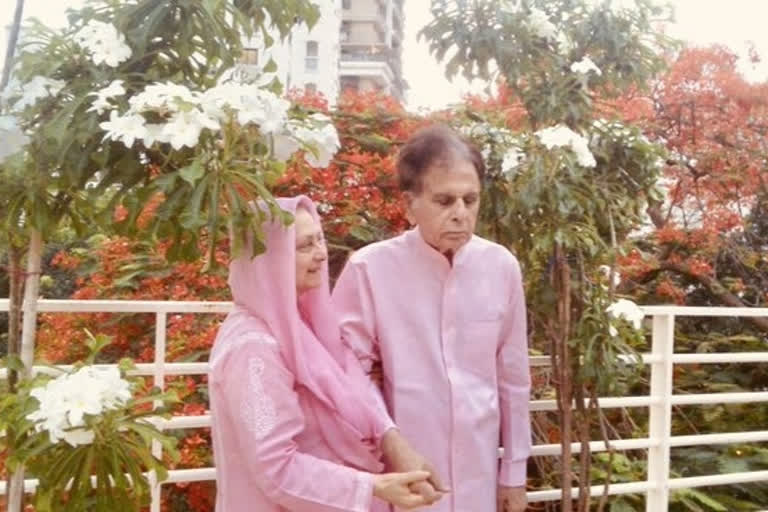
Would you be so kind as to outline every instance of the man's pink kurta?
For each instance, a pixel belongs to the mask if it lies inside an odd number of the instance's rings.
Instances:
[[[444,256],[425,243],[417,228],[392,239],[370,245],[353,254],[334,288],[333,298],[342,326],[342,334],[368,370],[375,361],[382,362],[384,399],[394,420],[415,449],[431,461],[451,492],[428,510],[452,512],[496,511],[496,485],[524,486],[527,461],[531,446],[529,411],[530,376],[528,364],[525,303],[519,264],[512,254],[503,247],[476,236],[456,252],[452,266]],[[503,459],[498,459],[499,440],[504,448]]]

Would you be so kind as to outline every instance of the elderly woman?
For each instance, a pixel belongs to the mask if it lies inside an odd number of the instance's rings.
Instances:
[[[341,343],[339,328],[330,303],[325,243],[316,208],[308,198],[277,199],[281,208],[294,214],[295,222],[287,227],[276,221],[265,224],[266,252],[255,257],[246,253],[231,261],[229,280],[235,306],[219,330],[210,359],[210,395],[213,425],[212,431],[217,473],[217,511],[222,512],[326,512],[388,510],[387,502],[406,509],[428,504],[432,500],[410,490],[409,484],[421,484],[431,476],[427,471],[382,474],[382,456],[396,456],[393,452],[409,449],[390,419],[370,393],[372,384],[349,349]]]

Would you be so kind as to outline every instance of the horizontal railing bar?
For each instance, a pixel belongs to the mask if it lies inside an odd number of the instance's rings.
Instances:
[[[204,375],[208,373],[209,368],[207,363],[199,363],[166,363],[164,366],[164,372],[167,376],[190,375]],[[35,365],[33,368],[33,373],[38,373],[49,374],[54,376],[59,373],[55,370],[69,371],[74,367],[71,365],[59,365],[51,366]],[[154,363],[138,363],[135,370],[128,371],[129,375],[138,376],[150,376],[154,375],[155,367]],[[7,368],[0,368],[0,379],[7,379]],[[96,364],[92,367],[102,367],[104,368],[116,366],[116,364]]]
[[[702,354],[698,353],[688,354],[674,354],[671,362],[679,364],[703,364],[726,363],[751,363],[768,362],[768,352],[743,352],[739,353],[710,353]]]
[[[632,494],[642,494],[655,487],[655,484],[643,481],[644,482],[636,482],[616,484],[610,485],[608,489],[608,495]],[[555,501],[562,498],[562,489],[553,489],[549,490],[527,492],[528,503],[550,501]],[[590,487],[590,492],[592,496],[602,496],[604,489],[604,485],[596,485]],[[579,489],[574,487],[572,490],[572,497],[577,498],[579,494]]]
[[[589,443],[590,451],[594,453],[609,451],[611,449],[618,451],[622,451],[640,449],[647,449],[659,444],[658,440],[646,438],[615,440],[610,441],[610,447],[603,441],[593,441]],[[562,449],[560,444],[541,444],[532,446],[532,456],[560,456]],[[576,454],[581,452],[581,443],[571,443],[571,449],[572,453]]]
[[[234,305],[230,302],[220,301],[142,301],[120,300],[77,300],[55,299],[42,299],[37,302],[37,311],[43,313],[48,312],[71,313],[154,313],[162,312],[171,313],[228,313]],[[0,311],[7,311],[9,306],[9,299],[0,299]]]
[[[749,432],[723,433],[677,436],[670,437],[670,447],[676,447],[697,446],[715,444],[726,444],[756,442],[761,442],[768,441],[768,431],[753,431]]]
[[[642,311],[648,316],[653,316],[668,315],[684,317],[697,317],[701,316],[712,317],[768,317],[768,308],[732,307],[709,307],[687,306],[665,306],[639,306]]]
[[[644,407],[659,403],[660,399],[648,396],[632,396],[628,397],[607,397],[599,399],[600,408]],[[531,412],[552,411],[557,410],[557,404],[555,400],[533,400],[529,403]],[[585,399],[585,404],[589,405],[589,399]]]
[[[38,311],[43,312],[120,312],[151,313],[155,312],[204,313],[210,312],[225,313],[231,309],[233,303],[226,301],[141,301],[119,300],[78,300],[56,299],[42,299],[37,302]],[[657,305],[655,306],[640,306],[641,310],[648,316],[668,315],[686,317],[706,316],[711,317],[768,317],[768,308],[732,307],[705,307]],[[9,306],[9,299],[0,299],[0,311],[7,311]]]
[[[529,356],[529,366],[534,367],[547,367],[551,366],[551,359],[549,355]],[[660,362],[662,357],[648,353],[640,354],[642,364],[648,364]],[[636,363],[636,358],[624,355],[617,355],[618,359],[622,360],[626,363]],[[768,355],[767,351],[766,355]]]
[[[211,427],[211,416],[209,415],[187,416],[178,416],[170,418],[159,423],[163,430],[180,429],[204,428]]]
[[[673,478],[669,480],[669,489],[675,489],[692,488],[706,486],[727,485],[731,484],[768,481],[768,469],[762,471],[744,472],[692,477]]]
[[[670,399],[672,405],[706,405],[711,404],[742,403],[768,402],[768,392],[735,392],[733,393],[720,393],[698,394],[673,395]]]

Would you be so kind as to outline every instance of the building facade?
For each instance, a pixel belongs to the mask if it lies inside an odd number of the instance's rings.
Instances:
[[[316,91],[321,93],[333,104],[340,93],[339,68],[341,17],[341,0],[315,0],[320,9],[320,18],[310,31],[305,23],[297,23],[290,35],[281,41],[278,34],[273,34],[274,42],[269,48],[265,48],[263,39],[258,36],[246,42],[243,57],[243,63],[263,67],[272,59],[278,65],[277,76],[286,91],[293,89]]]
[[[407,87],[402,75],[402,50],[404,21],[403,0],[342,0],[340,42],[341,48],[339,72],[341,90],[352,89],[360,91],[378,90],[392,95],[402,101]]]
[[[406,85],[402,77],[402,51],[404,16],[403,11],[403,0],[315,0],[321,11],[320,19],[310,31],[305,24],[299,23],[287,38],[281,41],[276,34],[274,44],[267,49],[260,36],[247,42],[243,57],[244,63],[263,67],[272,58],[278,65],[277,76],[287,90],[300,89],[320,92],[333,104],[343,90],[350,89],[363,92],[375,90],[389,94],[403,101]]]

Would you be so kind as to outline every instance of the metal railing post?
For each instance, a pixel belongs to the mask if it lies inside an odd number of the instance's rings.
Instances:
[[[167,316],[166,312],[156,312],[155,339],[154,366],[153,381],[154,385],[162,390],[165,388],[165,381],[166,335]],[[149,480],[151,487],[151,503],[150,512],[160,512],[161,508],[161,484],[157,481],[155,473],[151,472],[149,476]],[[158,458],[162,457],[162,445],[157,441],[153,441],[152,446],[152,452],[154,456]],[[155,402],[154,406],[157,407],[162,404]]]
[[[650,394],[655,401],[649,407],[649,439],[659,442],[648,450],[648,481],[652,486],[646,496],[646,512],[664,512],[668,511],[669,489],[668,483],[670,459],[671,417],[671,399],[673,392],[673,363],[672,358],[674,351],[674,315],[664,314],[653,317],[651,354],[657,358],[651,365],[651,379]]]

